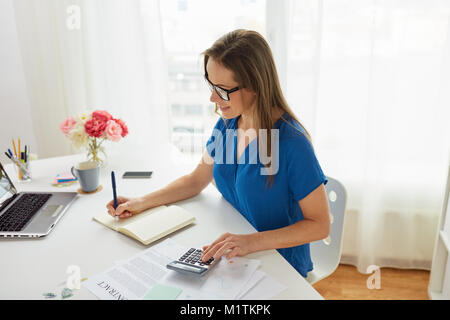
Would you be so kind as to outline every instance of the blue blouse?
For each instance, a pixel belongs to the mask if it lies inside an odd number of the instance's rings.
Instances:
[[[213,174],[217,188],[224,198],[246,218],[258,232],[286,227],[304,219],[303,214],[298,202],[304,198],[322,184],[326,184],[327,180],[321,168],[310,143],[304,134],[304,129],[286,112],[283,116],[290,124],[280,118],[274,125],[272,129],[278,129],[278,166],[274,166],[276,172],[272,186],[266,184],[267,175],[261,174],[267,172],[260,160],[257,139],[252,140],[248,145],[238,160],[237,158],[237,130],[239,117],[225,120],[220,118],[214,128],[213,133],[206,144],[207,151],[214,160]],[[313,269],[313,264],[311,260],[309,243],[294,247],[278,249],[277,250],[303,277],[307,277],[307,273]]]

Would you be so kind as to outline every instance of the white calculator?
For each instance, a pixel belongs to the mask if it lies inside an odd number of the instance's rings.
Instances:
[[[166,265],[167,268],[181,273],[199,276],[203,276],[205,274],[216,264],[219,259],[216,261],[212,258],[205,262],[202,262],[201,258],[203,250],[199,249],[191,248],[177,260],[173,261]]]

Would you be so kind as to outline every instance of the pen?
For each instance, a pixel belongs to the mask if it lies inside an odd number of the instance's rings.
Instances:
[[[114,171],[111,171],[111,177],[113,193],[114,203],[114,209],[116,210],[118,205],[116,189],[115,175]],[[117,214],[116,214],[115,219],[117,222],[119,218]]]

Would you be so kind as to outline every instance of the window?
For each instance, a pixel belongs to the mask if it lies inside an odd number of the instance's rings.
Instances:
[[[171,140],[182,153],[201,155],[218,117],[214,112],[215,107],[210,101],[210,92],[203,79],[203,65],[201,53],[208,48],[221,36],[235,29],[241,28],[257,30],[265,37],[266,0],[230,0],[226,2],[218,0],[198,1],[192,0],[160,1],[164,42],[168,59],[169,79],[169,96],[171,131]]]

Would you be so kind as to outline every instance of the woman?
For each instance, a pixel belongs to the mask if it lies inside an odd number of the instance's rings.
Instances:
[[[244,235],[225,233],[209,245],[203,247],[202,261],[226,255],[227,259],[263,250],[276,249],[304,278],[313,268],[308,243],[328,237],[330,228],[329,209],[324,185],[327,181],[315,156],[308,133],[296,118],[283,97],[271,51],[263,37],[255,31],[235,30],[218,39],[213,46],[204,52],[205,79],[212,92],[210,100],[216,104],[216,112],[220,109],[222,117],[218,120],[201,161],[193,172],[176,180],[164,188],[138,198],[118,197],[119,206],[114,210],[112,201],[107,204],[108,211],[113,217],[117,213],[122,220],[152,207],[175,202],[196,196],[214,179],[217,189],[259,232]],[[254,153],[257,142],[258,152]]]

